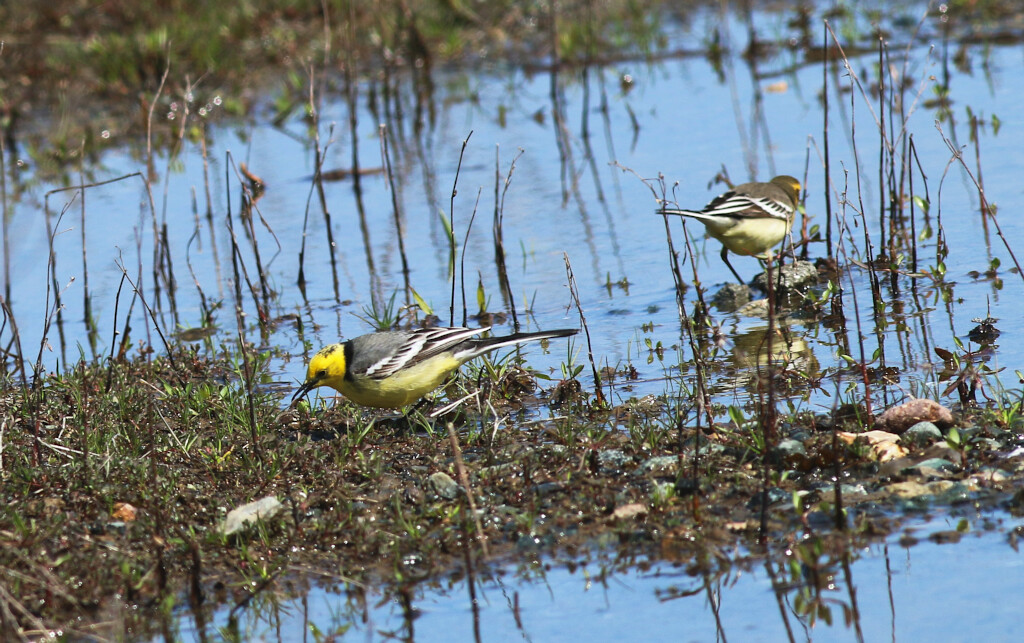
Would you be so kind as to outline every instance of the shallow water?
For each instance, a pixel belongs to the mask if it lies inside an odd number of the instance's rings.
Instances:
[[[413,640],[512,640],[784,641],[791,635],[794,640],[858,641],[899,641],[1017,641],[1024,620],[1014,600],[1024,579],[1024,558],[1008,540],[1012,531],[1024,528],[1020,519],[1001,514],[963,516],[941,511],[907,521],[900,532],[883,541],[851,552],[848,577],[839,560],[821,564],[819,602],[825,609],[814,622],[798,609],[800,595],[813,596],[810,568],[802,567],[807,582],[787,582],[787,567],[795,562],[780,545],[775,545],[771,564],[758,557],[739,562],[721,575],[708,576],[686,569],[692,561],[677,563],[640,556],[623,560],[600,549],[590,561],[543,558],[500,565],[477,588],[477,624],[465,579],[416,586],[406,607],[396,596],[385,597],[372,590],[364,594],[314,588],[299,599],[281,597],[258,600],[230,627],[223,609],[206,626],[206,633],[232,631],[245,640],[292,641],[316,631],[365,640],[383,640],[395,637]],[[178,637],[186,641],[201,640],[194,622],[187,616],[179,621]],[[932,536],[956,531],[965,530],[957,544],[939,544]]]

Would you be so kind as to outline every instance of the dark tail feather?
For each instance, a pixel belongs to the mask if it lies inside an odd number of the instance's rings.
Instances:
[[[553,338],[568,337],[579,333],[578,329],[556,329],[558,330],[516,333],[506,336],[474,339],[464,342],[465,348],[457,353],[456,357],[464,362],[483,354],[502,347],[514,345],[529,341],[534,341]]]
[[[689,210],[680,208],[663,207],[656,210],[656,214],[671,215],[682,215],[703,214],[699,211]]]

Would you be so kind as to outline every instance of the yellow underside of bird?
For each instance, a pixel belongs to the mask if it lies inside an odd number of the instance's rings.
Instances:
[[[790,226],[787,221],[768,217],[735,220],[719,216],[701,216],[697,213],[686,213],[682,215],[694,218],[704,223],[708,234],[720,242],[731,252],[738,255],[766,258],[771,249],[778,245],[788,233]]]
[[[400,371],[380,381],[366,376],[354,376],[349,379],[342,379],[337,385],[327,382],[351,401],[360,405],[379,408],[396,408],[412,404],[440,386],[463,363],[454,358],[452,353],[443,353]]]

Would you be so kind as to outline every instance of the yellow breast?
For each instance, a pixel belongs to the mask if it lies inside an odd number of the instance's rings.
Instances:
[[[350,400],[361,405],[382,408],[397,408],[414,403],[443,384],[450,374],[460,366],[460,362],[454,359],[450,353],[444,353],[402,370],[386,378],[379,380],[364,376],[358,376],[345,380],[340,390]]]

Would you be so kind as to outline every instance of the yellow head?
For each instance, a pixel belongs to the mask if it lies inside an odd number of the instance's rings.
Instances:
[[[795,207],[799,202],[799,195],[802,187],[799,181],[794,177],[787,175],[781,175],[772,178],[770,182],[784,191],[790,199]]]
[[[329,386],[340,392],[342,388],[347,366],[344,345],[339,343],[329,345],[323,348],[315,354],[308,364],[307,376],[305,381],[293,397],[293,401],[316,387]]]

